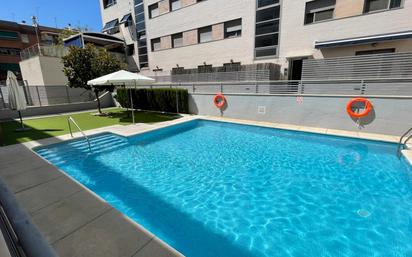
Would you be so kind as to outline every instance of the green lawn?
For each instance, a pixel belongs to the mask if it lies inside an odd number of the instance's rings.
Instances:
[[[20,132],[16,132],[15,129],[20,127],[20,123],[15,121],[6,122],[0,123],[0,143],[3,145],[8,145],[46,138],[56,136],[67,134],[69,133],[67,121],[68,114],[50,117],[25,120],[24,122],[25,126],[32,128],[30,131]],[[71,115],[78,124],[82,130],[88,130],[108,126],[119,124],[123,125],[132,124],[131,112],[118,108],[112,108],[110,109],[105,109],[104,112],[108,116],[97,116],[93,115],[96,111],[92,112],[80,113]],[[135,123],[152,123],[170,120],[178,118],[176,115],[146,112],[139,112],[135,111]],[[72,129],[76,132],[76,127]]]

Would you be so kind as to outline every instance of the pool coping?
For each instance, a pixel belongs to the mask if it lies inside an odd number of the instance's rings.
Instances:
[[[236,119],[223,117],[192,115],[182,115],[183,117],[179,119],[152,124],[144,124],[140,123],[126,126],[122,125],[118,125],[85,131],[86,135],[90,136],[108,132],[124,137],[128,137],[157,130],[171,126],[197,120],[205,120],[225,122],[248,125],[295,131],[353,138],[377,141],[397,143],[400,137],[394,136],[350,131],[331,129],[311,127],[266,122]],[[80,187],[84,191],[88,194],[94,197],[95,201],[99,201],[105,205],[111,211],[118,211],[94,192],[90,190],[79,182],[72,178],[63,171],[54,166],[35,152],[34,149],[41,146],[45,146],[71,140],[78,140],[82,135],[79,133],[74,133],[72,138],[68,135],[61,136],[23,143],[23,144],[8,146],[0,148],[0,158],[3,151],[7,153],[7,148],[14,148],[23,147],[30,151],[35,156],[39,158],[50,166],[54,167],[54,172],[58,172],[61,176],[68,178],[69,183],[73,183]],[[132,256],[139,256],[138,253],[145,249],[149,251],[151,255],[162,256],[183,256],[183,255],[148,231],[136,222],[130,219],[124,215],[120,215],[117,219],[123,219],[124,221],[137,229],[136,233],[140,233],[143,236],[149,236],[150,240]],[[412,165],[412,153],[410,145],[407,149],[401,151],[406,160]],[[49,204],[53,205],[60,202],[65,202],[64,198]],[[87,244],[87,240],[82,243]],[[152,249],[149,250],[149,244]],[[64,223],[64,219],[60,222]],[[73,256],[71,255],[63,255],[66,256]],[[152,244],[149,242],[155,242]]]

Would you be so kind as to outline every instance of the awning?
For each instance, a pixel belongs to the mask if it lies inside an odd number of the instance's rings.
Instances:
[[[412,37],[412,31],[406,31],[404,32],[400,32],[384,34],[361,37],[341,39],[326,41],[315,41],[314,45],[316,49],[327,48],[347,46],[354,45],[368,44],[386,41],[388,41],[406,39],[411,39]]]
[[[124,15],[122,19],[120,20],[120,24],[122,24],[130,21],[132,17],[131,14],[132,13],[127,13],[129,14]]]
[[[119,24],[118,19],[117,19],[110,21],[106,23],[102,31],[103,32],[105,32],[115,28],[118,27]]]

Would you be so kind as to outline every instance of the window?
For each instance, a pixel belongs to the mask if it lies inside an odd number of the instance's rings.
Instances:
[[[278,19],[280,14],[280,7],[278,6],[274,6],[274,7],[258,10],[256,14],[256,22],[260,22],[269,20]]]
[[[365,13],[366,13],[383,10],[387,10],[389,9],[401,7],[402,1],[403,0],[365,0],[364,14]]]
[[[119,30],[119,24],[118,19],[117,19],[110,21],[106,23],[102,31],[103,32],[107,32],[105,33],[112,34],[117,33]]]
[[[257,36],[255,42],[255,47],[257,48],[262,47],[266,47],[276,45],[278,44],[278,34],[276,33],[277,34],[272,34],[260,36]]]
[[[151,42],[152,51],[156,51],[161,49],[161,42],[160,38],[155,38],[157,39],[152,39]]]
[[[103,5],[105,9],[116,4],[116,0],[103,0]]]
[[[309,2],[306,3],[305,14],[305,19],[304,24],[309,24],[320,21],[333,19],[336,0],[317,0]]]
[[[14,48],[6,48],[0,47],[0,55],[17,56],[21,55],[20,54],[20,49]]]
[[[21,34],[21,37],[22,43],[29,43],[29,39],[28,34]]]
[[[201,43],[212,41],[212,26],[208,26],[206,27],[200,28],[198,31],[198,42]]]
[[[232,38],[241,36],[242,28],[242,20],[240,19],[236,19],[238,20],[234,20],[227,22],[224,23],[224,38]]]
[[[179,0],[170,0],[170,11],[174,11],[181,8],[181,1]]]
[[[256,13],[255,41],[255,58],[270,56],[275,56],[277,53],[279,34],[280,8],[279,1],[275,0],[258,0],[258,3]]]
[[[390,48],[388,49],[378,49],[362,51],[356,51],[355,55],[365,55],[380,54],[389,53],[393,53],[395,52],[395,48]]]
[[[123,24],[124,22],[125,27],[129,27],[127,26],[131,25],[132,21],[132,17],[130,12],[129,14],[124,15],[120,22],[120,24]]]
[[[0,31],[0,39],[11,40],[17,40],[18,38],[18,34],[17,32],[7,31]]]
[[[134,44],[129,44],[128,46],[127,44],[126,53],[129,57],[130,56],[134,55],[134,49],[135,51]]]
[[[274,33],[279,31],[279,21],[277,20],[273,20],[275,21],[270,21],[262,23],[256,24],[256,35],[260,35],[265,34]]]
[[[271,5],[278,4],[279,2],[279,0],[258,0],[258,8],[259,8]]]
[[[183,46],[183,33],[179,33],[172,35],[172,48],[180,47]]]
[[[153,4],[148,7],[149,9],[149,17],[152,18],[153,18],[159,15],[159,12],[158,3],[154,3],[156,4]]]

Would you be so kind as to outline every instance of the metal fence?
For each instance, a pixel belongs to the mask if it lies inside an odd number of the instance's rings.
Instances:
[[[327,80],[332,79],[371,79],[406,78],[410,78],[412,73],[412,53],[408,52],[402,53],[392,53],[354,56],[318,59],[307,59],[303,61],[302,76],[302,80],[311,80],[322,79]]]
[[[63,104],[77,103],[88,102],[95,100],[94,94],[90,91],[80,88],[71,88],[63,85],[47,86],[33,86],[21,85],[21,92],[25,95],[26,101],[28,106],[43,106]],[[4,84],[0,84],[0,109],[8,108],[8,88]]]
[[[393,79],[343,80],[311,80],[289,81],[285,80],[273,81],[257,81],[249,82],[245,81],[239,82],[222,82],[190,83],[185,82],[175,83],[157,83],[151,86],[146,86],[153,88],[163,88],[167,87],[174,88],[182,88],[186,89],[191,93],[209,93],[214,94],[218,92],[229,94],[243,94],[286,95],[311,95],[340,96],[338,95],[357,96],[361,95],[368,96],[377,96],[412,97],[412,78],[392,78]]]
[[[266,81],[270,80],[271,72],[270,70],[251,70],[249,71],[225,72],[202,73],[182,74],[178,75],[158,76],[153,77],[157,83],[170,82],[176,83],[179,82],[204,82],[227,81]]]

